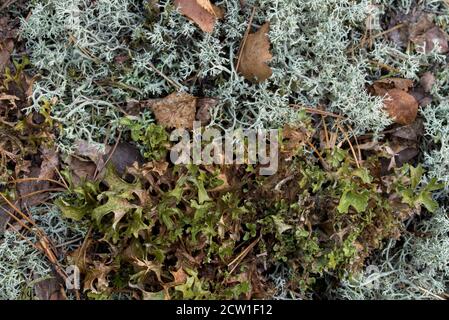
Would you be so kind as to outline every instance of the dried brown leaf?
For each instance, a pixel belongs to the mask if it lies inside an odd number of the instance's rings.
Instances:
[[[171,271],[172,274],[174,278],[174,280],[173,282],[177,284],[177,285],[185,283],[187,279],[187,275],[183,269],[182,267],[175,271]]]
[[[212,109],[217,105],[219,101],[217,99],[211,98],[199,98],[197,102],[197,108],[198,110],[196,114],[196,120],[200,121],[202,125],[208,125],[211,119],[210,110]]]
[[[8,39],[4,41],[0,41],[0,72],[2,72],[9,61],[12,52],[14,47],[14,43],[12,39]]]
[[[410,39],[415,45],[419,47],[418,50],[424,50],[425,54],[431,52],[435,47],[435,42],[439,42],[438,43],[440,47],[439,53],[445,53],[449,51],[448,41],[445,33],[438,27],[433,23],[433,16],[428,14],[423,14],[415,24],[413,24],[409,27]]]
[[[107,291],[109,287],[108,275],[114,270],[114,267],[110,266],[98,261],[94,261],[94,266],[89,268],[86,275],[84,279],[84,291],[90,290],[95,293],[101,293]]]
[[[195,120],[196,110],[197,98],[187,93],[173,93],[166,97],[150,104],[158,123],[159,124],[165,127],[172,128],[183,128],[192,129]]]
[[[408,79],[398,78],[389,78],[385,79],[381,79],[374,82],[372,86],[373,93],[378,96],[383,96],[389,91],[387,90],[396,89],[402,90],[408,92],[411,87],[413,87],[413,81]]]
[[[97,167],[92,161],[84,160],[72,156],[66,161],[72,173],[72,181],[75,186],[79,186],[83,181],[93,181],[95,173]]]
[[[39,177],[41,179],[52,179],[54,176],[59,165],[59,157],[57,151],[53,148],[42,148],[42,156],[43,160],[41,164],[40,172]]]
[[[391,118],[393,118],[395,122],[400,123],[398,124],[408,125],[414,122],[416,118],[418,110],[418,103],[415,98],[411,95],[402,90],[398,89],[392,89],[387,92],[388,98],[384,102],[385,108]]]
[[[42,191],[50,188],[50,183],[47,181],[30,180],[17,183],[17,191],[19,192],[21,199],[21,205],[22,209],[30,208],[41,203],[41,202],[46,200],[48,193],[42,192]],[[34,166],[30,168],[30,172],[25,178],[35,179],[39,177],[41,171],[39,167]]]
[[[62,291],[62,286],[61,279],[56,276],[58,275],[54,272],[52,272],[52,278],[46,279],[39,281],[39,279],[35,274],[33,279],[39,282],[34,285],[35,295],[38,300],[68,300],[63,290]]]
[[[221,9],[211,4],[209,0],[175,0],[174,2],[176,7],[180,10],[181,13],[190,19],[194,22],[204,31],[209,33],[213,32],[214,26],[217,19],[223,16]]]
[[[272,60],[272,55],[270,51],[270,43],[268,34],[270,26],[268,21],[256,32],[248,35],[247,39],[242,49],[241,59],[238,72],[240,72],[247,80],[259,83],[267,80],[272,75],[272,71],[267,63]]]
[[[426,93],[430,92],[432,88],[436,81],[435,77],[433,73],[428,71],[423,74],[420,80],[420,84],[423,88]]]
[[[196,0],[196,1],[198,4],[199,5],[211,14],[214,15],[215,15],[215,12],[213,6],[210,1],[211,0]]]
[[[126,172],[127,168],[133,165],[134,163],[143,164],[144,160],[139,150],[133,145],[129,143],[125,142],[119,142],[116,147],[112,146],[106,146],[106,154],[103,158],[105,162],[109,157],[109,163],[113,164],[114,167],[119,175],[122,176]]]

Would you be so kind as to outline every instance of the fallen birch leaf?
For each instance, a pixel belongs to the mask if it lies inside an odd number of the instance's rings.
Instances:
[[[387,98],[384,102],[385,108],[391,118],[393,118],[395,122],[404,125],[408,125],[414,122],[416,118],[418,110],[418,103],[416,99],[411,95],[404,91],[399,89],[392,89],[387,92]]]
[[[217,15],[216,14],[214,10],[213,6],[210,1],[211,0],[196,0],[196,1],[198,4],[199,5],[211,14],[213,15]]]
[[[211,4],[209,0],[175,0],[174,2],[176,7],[180,10],[181,13],[190,19],[194,22],[205,32],[212,33],[213,31],[216,20],[223,17],[223,11],[219,8]]]
[[[183,128],[192,129],[196,114],[196,110],[197,98],[187,93],[173,93],[168,96],[155,102],[151,102],[149,106],[150,106],[154,113],[158,124],[170,128]]]
[[[270,42],[267,34],[269,31],[269,22],[267,22],[256,32],[248,35],[247,39],[242,49],[241,59],[238,72],[242,74],[247,80],[259,83],[264,81],[272,75],[272,69],[266,64],[272,59],[272,55],[270,51]]]

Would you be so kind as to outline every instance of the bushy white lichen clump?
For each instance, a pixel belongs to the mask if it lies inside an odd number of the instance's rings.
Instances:
[[[20,238],[17,233],[7,231],[0,240],[0,300],[10,300],[23,298],[24,291],[28,283],[33,282],[33,277],[41,278],[50,274],[50,267],[41,253],[36,250],[25,240]]]
[[[404,236],[404,244],[398,248],[393,241],[386,247],[379,258],[359,277],[351,281],[347,281],[337,291],[336,297],[348,299],[443,299],[449,285],[449,221],[448,210],[440,209],[432,219],[423,221],[417,229],[416,234],[409,234]]]
[[[242,127],[275,127],[295,119],[296,113],[291,104],[313,107],[324,105],[331,111],[340,112],[354,124],[357,132],[371,131],[379,132],[391,122],[382,109],[382,99],[366,94],[365,85],[377,75],[378,66],[372,65],[373,60],[398,69],[403,77],[417,79],[420,64],[427,59],[442,59],[439,55],[406,54],[381,37],[376,38],[372,50],[351,50],[360,43],[366,28],[367,17],[373,14],[373,3],[384,9],[391,7],[404,11],[411,6],[411,1],[322,0],[287,1],[248,0],[243,10],[239,1],[225,0],[215,2],[226,11],[225,18],[218,22],[212,35],[205,33],[174,9],[172,1],[149,2],[140,0],[42,0],[36,2],[29,19],[23,22],[22,34],[27,41],[33,64],[42,77],[36,82],[33,95],[33,108],[38,109],[42,99],[59,98],[52,115],[64,125],[63,139],[70,141],[80,137],[100,141],[110,132],[115,132],[118,113],[117,105],[131,98],[144,99],[163,96],[177,90],[189,91],[194,94],[214,96],[220,99],[220,104],[213,112],[213,123],[225,128]],[[257,5],[254,26],[270,21],[270,38],[274,58],[271,64],[273,76],[263,84],[251,84],[237,74],[234,66],[253,4]],[[427,0],[422,4],[430,11],[442,10],[443,1]],[[66,140],[59,145],[66,150],[69,144]]]
[[[38,241],[34,235],[26,234],[27,240],[22,237],[15,231],[11,230],[4,233],[0,238],[0,300],[28,299],[33,298],[33,285],[42,280],[52,276],[51,265],[43,254],[30,244]],[[71,240],[80,239],[86,234],[87,229],[83,226],[77,223],[70,222],[66,219],[63,219],[60,212],[56,206],[42,206],[31,209],[32,217],[38,225],[58,248],[62,264],[64,264],[64,259],[66,252],[73,250],[78,246],[76,242],[70,244]]]
[[[440,182],[444,183],[445,187],[444,191],[441,197],[445,197],[449,196],[449,101],[445,100],[438,105],[434,105],[427,107],[422,110],[422,113],[425,119],[425,126],[427,135],[436,146],[433,150],[425,153],[425,163],[428,168],[429,176],[437,178]]]
[[[34,5],[31,16],[23,23],[22,34],[27,43],[33,65],[41,77],[35,84],[33,95],[33,108],[38,109],[43,99],[59,98],[52,115],[64,125],[61,147],[67,149],[70,141],[80,137],[98,141],[115,129],[114,120],[120,115],[116,105],[130,98],[143,99],[162,96],[177,90],[189,91],[193,94],[214,96],[220,99],[220,104],[214,112],[213,123],[227,128],[236,126],[253,127],[280,125],[295,118],[295,110],[288,105],[295,104],[316,107],[320,104],[328,105],[329,110],[341,112],[356,124],[358,131],[379,131],[389,123],[379,98],[370,97],[365,90],[367,80],[368,60],[360,55],[349,57],[347,49],[360,39],[359,27],[365,23],[369,1],[327,0],[291,1],[260,1],[248,0],[243,10],[238,1],[225,0],[216,2],[227,11],[224,19],[217,24],[213,34],[204,33],[173,8],[172,1],[159,0],[159,14],[149,14],[144,1],[132,0],[41,0]],[[272,62],[273,76],[265,83],[258,85],[249,83],[236,73],[234,65],[249,18],[251,5],[258,5],[254,22],[258,26],[268,20],[271,24],[270,38],[274,57]]]

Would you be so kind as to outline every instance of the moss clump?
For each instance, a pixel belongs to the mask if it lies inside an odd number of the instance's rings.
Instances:
[[[432,211],[436,205],[428,193],[440,187],[433,181],[428,184],[422,182],[423,169],[406,166],[387,176],[380,176],[380,159],[374,155],[360,163],[355,161],[346,150],[339,148],[329,149],[319,163],[309,152],[309,143],[313,142],[310,124],[284,130],[278,173],[269,177],[259,176],[255,167],[249,165],[215,166],[190,165],[184,166],[169,166],[164,159],[129,169],[135,180],[128,182],[119,177],[113,168],[109,167],[102,181],[95,184],[88,182],[75,186],[58,203],[66,217],[90,221],[97,233],[87,250],[85,261],[74,260],[82,269],[89,284],[87,288],[95,294],[113,294],[118,288],[113,284],[118,282],[139,289],[145,297],[169,297],[173,299],[238,298],[246,297],[256,298],[271,297],[276,291],[276,286],[269,276],[280,266],[291,271],[286,284],[289,291],[305,297],[330,275],[336,280],[345,278],[361,270],[368,255],[382,246],[383,240],[398,237],[404,229],[403,221],[419,212],[423,205]],[[99,258],[97,251],[101,248],[114,253],[114,260]],[[99,269],[103,270],[102,281],[95,282]],[[291,139],[299,134],[305,138],[301,141]],[[165,141],[161,141],[160,148],[165,147]]]

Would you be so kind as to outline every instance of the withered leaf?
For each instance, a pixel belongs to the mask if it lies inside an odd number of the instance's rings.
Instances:
[[[37,281],[34,286],[35,293],[37,300],[67,300],[64,291],[60,289],[62,289],[62,285],[60,279],[58,279],[56,273],[52,271],[52,277],[48,279],[41,280],[37,275],[33,275],[34,280]]]
[[[204,31],[209,33],[213,32],[214,26],[217,19],[223,16],[222,10],[212,4],[211,4],[209,0],[175,0],[174,2],[176,7],[180,10],[181,13],[190,19],[194,22]]]
[[[387,92],[387,98],[384,102],[385,108],[391,118],[393,118],[395,122],[400,123],[398,124],[408,125],[414,122],[416,118],[418,110],[418,103],[414,97],[406,92],[402,90],[398,89],[392,89]]]
[[[218,104],[219,100],[212,98],[199,98],[197,102],[197,107],[196,120],[200,121],[202,125],[208,125],[211,119],[210,110],[212,109]]]
[[[426,92],[430,92],[432,88],[436,81],[435,77],[433,73],[428,71],[423,74],[420,80],[420,84],[423,88],[425,93]]]
[[[84,180],[90,181],[94,179],[95,174],[97,167],[92,161],[85,160],[81,160],[81,159],[77,157],[71,156],[66,161],[72,173],[72,181],[75,186],[80,186]]]
[[[41,153],[42,151],[42,156],[43,160],[41,164],[41,167],[39,177],[41,179],[52,179],[54,176],[59,165],[59,157],[57,152],[56,149],[52,148],[42,148]]]
[[[385,79],[381,79],[374,82],[372,86],[373,93],[378,96],[383,96],[391,89],[397,89],[402,90],[408,92],[411,87],[413,87],[413,81],[409,79],[397,78],[389,78]]]
[[[158,124],[170,128],[181,128],[192,129],[195,120],[196,110],[197,98],[187,93],[173,93],[166,97],[150,104],[150,106],[154,113]]]
[[[9,60],[14,47],[14,43],[12,39],[8,39],[4,41],[0,41],[0,72],[2,72]]]
[[[424,124],[422,119],[417,119],[416,121],[411,124],[406,126],[402,126],[394,130],[392,134],[392,136],[403,139],[416,142],[424,133]]]
[[[187,279],[187,275],[184,271],[182,267],[181,267],[176,271],[171,271],[172,274],[174,278],[174,282],[177,286],[179,284],[183,284],[185,283]]]
[[[105,162],[109,158],[109,163],[113,164],[114,167],[119,175],[121,176],[125,173],[127,168],[131,166],[136,162],[139,164],[143,164],[144,160],[138,149],[133,145],[129,143],[125,142],[121,142],[114,146],[106,146],[106,155],[103,156]]]
[[[95,293],[99,293],[104,292],[109,289],[109,285],[108,276],[115,268],[111,266],[108,266],[101,262],[94,261],[94,267],[89,268],[87,273],[84,279],[84,291],[90,290]]]
[[[428,14],[424,14],[420,16],[417,22],[409,27],[410,39],[418,48],[418,49],[427,53],[431,52],[435,47],[435,42],[439,42],[438,43],[440,47],[439,53],[445,53],[449,51],[448,42],[446,34],[438,27],[433,23],[433,19],[432,15]]]
[[[215,12],[213,6],[210,1],[211,0],[196,0],[196,1],[198,4],[199,5],[211,14],[215,15]]]
[[[17,184],[17,190],[21,197],[21,206],[23,209],[32,207],[41,203],[47,199],[48,193],[42,191],[50,188],[50,182],[43,180],[36,180],[39,176],[41,171],[39,167],[34,166],[30,168],[29,174],[24,178],[30,178],[33,180],[26,180]]]
[[[247,80],[259,83],[264,81],[272,75],[272,71],[267,63],[272,60],[272,55],[270,51],[270,43],[268,34],[270,26],[268,21],[256,32],[248,35],[247,39],[242,49],[240,65],[238,70]]]

